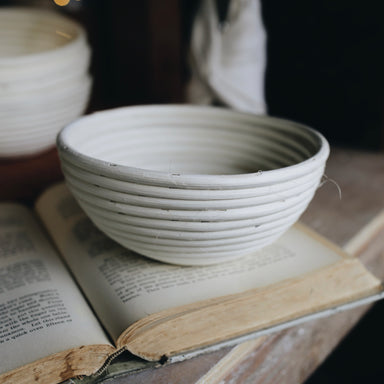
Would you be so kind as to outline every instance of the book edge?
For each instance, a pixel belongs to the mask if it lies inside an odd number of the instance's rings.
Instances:
[[[360,277],[364,278],[363,287],[349,291],[339,274],[332,277],[332,282],[337,286],[342,280],[345,286],[341,286],[341,294],[328,307],[333,307],[371,295],[382,291],[382,286],[380,281],[370,273],[358,259],[347,258],[339,261],[329,266],[313,271],[292,279],[288,279],[262,288],[256,288],[242,293],[224,296],[166,310],[149,316],[136,322],[121,335],[117,342],[118,347],[125,347],[133,354],[149,361],[166,360],[171,356],[185,352],[185,350],[173,350],[151,353],[139,350],[135,344],[140,343],[148,332],[151,333],[157,327],[165,333],[163,325],[169,322],[185,321],[188,316],[192,318],[208,309],[212,312],[214,307],[219,307],[219,311],[234,306],[233,302],[244,301],[248,304],[255,305],[255,300],[262,303],[259,297],[286,291],[288,286],[292,287],[293,295],[297,294],[295,286],[304,284],[319,276],[322,280],[325,287],[326,281],[335,270],[344,269],[351,272],[353,281]],[[308,286],[305,292],[308,301],[302,309],[296,309],[288,317],[295,318],[305,316],[313,312],[311,306],[317,312],[324,310],[325,301],[321,296],[321,292]],[[280,323],[292,320],[282,317],[277,320],[260,321],[268,324],[255,325],[251,320],[247,326],[254,329],[248,332],[244,326],[244,332],[253,333],[263,329],[268,329]],[[219,340],[210,339],[192,347],[191,349],[204,348],[206,344],[218,344]],[[226,340],[240,337],[242,335],[226,334]],[[320,298],[320,303],[313,302],[312,291]],[[212,333],[208,336],[212,339]]]
[[[53,354],[7,372],[0,374],[0,383],[5,384],[29,384],[33,377],[33,382],[41,384],[48,384],[59,383],[74,377],[85,375],[87,376],[95,374],[110,356],[116,352],[116,348],[110,345],[104,344],[98,345],[87,345],[73,348]]]
[[[338,305],[327,308],[305,315],[271,326],[237,337],[211,345],[200,347],[196,349],[179,353],[166,358],[166,363],[169,364],[190,359],[199,355],[216,351],[226,347],[233,347],[241,343],[274,333],[308,322],[308,321],[320,319],[326,317],[361,306],[373,303],[384,298],[384,289],[382,286],[379,291],[361,298],[357,299]]]

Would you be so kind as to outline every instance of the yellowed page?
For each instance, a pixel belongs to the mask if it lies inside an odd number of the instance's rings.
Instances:
[[[246,335],[251,335],[258,331],[266,330],[276,325],[295,320],[300,321],[301,317],[311,315],[316,318],[324,310],[374,295],[383,291],[379,280],[369,273],[357,259],[349,258],[334,265],[314,271],[308,274],[267,286],[251,290],[238,294],[225,296],[194,304],[187,305],[151,315],[136,323],[126,331],[118,341],[118,345],[126,345],[130,352],[147,360],[157,361],[162,358],[197,350]]]
[[[108,338],[93,314],[77,286],[40,225],[29,209],[21,205],[3,202],[0,206],[0,374],[59,352],[87,344],[109,344]]]
[[[64,185],[58,185],[45,193],[37,204],[38,212],[47,226],[102,322],[115,340],[132,323],[148,315],[166,309],[220,296],[242,292],[249,289],[264,286],[314,270],[334,263],[344,257],[337,252],[332,252],[324,243],[311,240],[309,236],[297,228],[292,229],[275,244],[257,253],[246,256],[237,261],[212,266],[196,267],[185,267],[168,265],[148,259],[122,248],[97,230],[76,204]]]

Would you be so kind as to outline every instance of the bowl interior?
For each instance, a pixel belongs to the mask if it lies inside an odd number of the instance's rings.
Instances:
[[[96,114],[85,118],[68,127],[62,132],[59,142],[76,156],[80,155],[96,163],[101,162],[167,174],[198,175],[238,175],[278,169],[301,163],[316,155],[325,143],[317,133],[302,126],[273,119],[212,108],[186,107],[170,107],[128,108]]]
[[[70,42],[75,40],[80,35],[80,30],[77,24],[66,18],[53,12],[43,10],[19,8],[5,8],[0,10],[0,59],[7,58],[12,58],[44,52],[66,45]]]

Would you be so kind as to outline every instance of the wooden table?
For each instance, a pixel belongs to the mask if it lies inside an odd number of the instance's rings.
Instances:
[[[324,360],[367,311],[368,307],[362,307],[335,315],[327,318],[309,322],[269,336],[247,342],[233,348],[228,348],[212,353],[206,354],[184,362],[158,368],[149,369],[117,377],[108,383],[119,384],[160,383],[197,383],[201,384],[226,383],[298,384],[304,382],[308,377]],[[345,246],[350,239],[384,210],[384,154],[362,152],[347,150],[333,150],[327,166],[326,174],[329,179],[318,191],[312,203],[301,220],[341,246]],[[369,242],[359,249],[359,258],[379,277],[384,279],[384,227]]]

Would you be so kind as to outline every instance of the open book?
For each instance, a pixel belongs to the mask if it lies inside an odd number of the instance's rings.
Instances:
[[[228,263],[202,267],[184,267],[165,264],[147,259],[121,247],[97,230],[81,210],[63,183],[50,188],[37,200],[35,213],[20,204],[4,203],[0,204],[0,383],[58,383],[73,377],[97,373],[123,350],[148,361],[178,360],[210,346],[238,340],[247,336],[322,311],[368,298],[383,291],[381,283],[364,268],[361,263],[301,224],[297,224],[274,244],[258,252]]]

